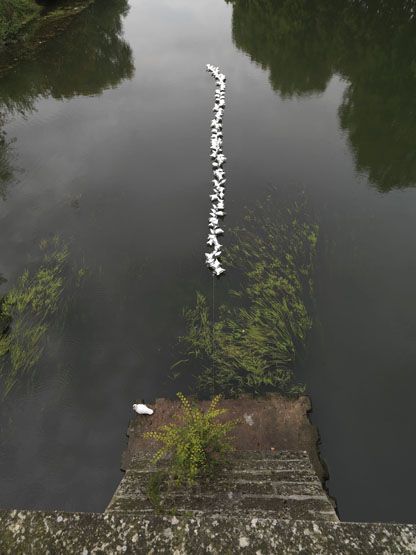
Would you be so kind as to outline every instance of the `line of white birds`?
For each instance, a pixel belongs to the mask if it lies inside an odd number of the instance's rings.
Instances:
[[[222,245],[219,242],[218,237],[224,233],[219,224],[219,218],[225,217],[224,206],[224,196],[226,179],[223,165],[227,162],[222,150],[222,122],[225,105],[225,86],[226,78],[224,74],[220,73],[219,68],[207,63],[206,67],[208,72],[214,77],[216,82],[215,97],[215,101],[213,109],[215,116],[211,123],[211,156],[213,172],[213,192],[210,196],[212,207],[210,211],[209,224],[209,231],[207,243],[213,249],[209,252],[205,253],[206,263],[215,276],[219,276],[226,271],[220,264],[221,249]]]

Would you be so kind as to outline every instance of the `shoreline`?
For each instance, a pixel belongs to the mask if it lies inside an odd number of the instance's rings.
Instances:
[[[40,7],[39,11],[23,23],[18,30],[11,38],[0,45],[0,76],[13,68],[18,63],[22,60],[30,58],[36,54],[47,42],[66,30],[76,16],[80,14],[96,1],[94,0],[73,0],[48,9]]]

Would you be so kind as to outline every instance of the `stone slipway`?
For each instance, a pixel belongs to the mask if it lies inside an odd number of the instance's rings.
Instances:
[[[265,452],[273,450],[278,451],[306,451],[318,476],[322,482],[327,478],[326,468],[319,455],[319,435],[316,427],[311,424],[308,414],[311,410],[311,402],[308,396],[302,396],[296,399],[289,399],[276,394],[272,394],[259,398],[245,397],[221,400],[219,407],[228,409],[224,418],[238,419],[240,423],[234,431],[234,445],[237,451],[260,451]],[[155,445],[148,440],[143,440],[143,432],[156,430],[161,425],[174,422],[180,408],[179,402],[166,399],[159,399],[151,406],[156,410],[153,416],[133,416],[129,426],[127,434],[129,439],[127,447],[122,457],[122,470],[127,469],[133,456],[154,449]],[[200,402],[201,408],[208,408],[208,402]]]
[[[152,445],[143,440],[142,433],[172,420],[179,403],[160,399],[155,403],[156,412],[152,417],[136,416],[130,424],[128,447],[123,456],[123,466],[126,471],[105,513],[79,513],[20,511],[0,511],[0,555],[63,554],[94,554],[143,553],[155,555],[160,553],[185,554],[211,553],[224,555],[238,553],[265,555],[269,553],[287,555],[385,555],[416,554],[416,526],[404,524],[350,523],[339,522],[332,503],[322,486],[324,471],[317,451],[318,435],[307,416],[311,404],[306,397],[289,400],[274,395],[261,399],[248,398],[223,401],[222,405],[229,410],[228,416],[242,420],[235,433],[236,453],[214,482],[200,485],[191,489],[179,491],[162,484],[156,503],[149,498],[149,479],[156,471],[151,462]]]
[[[191,488],[171,489],[164,479],[160,485],[157,507],[154,499],[149,498],[149,484],[156,471],[150,456],[144,453],[139,453],[134,456],[106,511],[145,513],[163,510],[170,513],[179,514],[185,512],[189,515],[215,513],[228,514],[234,516],[249,514],[253,517],[283,519],[339,521],[334,508],[312,466],[307,451],[239,451],[230,458],[228,467],[220,470],[214,480],[201,483]],[[163,461],[158,466],[163,469]]]

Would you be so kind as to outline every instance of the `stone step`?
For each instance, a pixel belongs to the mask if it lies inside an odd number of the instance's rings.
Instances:
[[[258,452],[234,453],[232,457],[232,462],[231,467],[238,470],[247,470],[264,471],[275,470],[298,471],[308,470],[314,472],[307,453],[298,451],[296,452],[284,452],[275,454],[267,452],[266,453]],[[132,470],[144,472],[151,472],[158,468],[164,468],[166,465],[162,461],[155,465],[152,461],[152,455],[142,455],[133,458],[127,470]]]
[[[221,501],[217,496],[201,495],[196,495],[188,497],[171,495],[163,497],[163,502],[159,508],[168,511],[198,511],[204,514],[211,513],[222,513],[223,511],[245,513],[255,510],[270,514],[279,519],[326,520],[336,521],[337,517],[326,496],[322,495],[318,496],[284,495],[286,496],[246,494],[242,495],[225,496]],[[144,511],[153,511],[159,507],[146,498],[139,499],[135,496],[119,496],[114,498],[106,512],[134,512],[139,514]]]
[[[263,469],[259,470],[245,469],[242,470],[235,468],[223,469],[220,476],[220,479],[234,480],[241,480],[260,481],[269,480],[273,481],[310,482],[321,483],[314,471],[310,470],[287,470],[281,469],[277,470]],[[155,467],[146,467],[148,468],[138,470],[134,468],[126,471],[131,475],[143,476],[143,479],[149,479],[151,475],[155,473]],[[164,467],[158,467],[161,469]]]
[[[221,476],[218,478],[201,485],[196,485],[189,491],[191,495],[207,493],[217,494],[233,492],[236,493],[246,493],[286,495],[292,494],[297,495],[318,495],[322,493],[322,486],[316,478],[314,481],[275,480],[271,477],[260,474],[249,475],[242,478],[231,474],[225,477]],[[149,482],[152,474],[148,473],[137,473],[128,471],[121,483],[117,491],[118,495],[137,495],[148,496]],[[169,488],[169,485],[165,482],[160,489],[164,495]]]
[[[245,469],[247,470],[234,469],[228,472],[229,479],[242,479],[255,481],[270,480],[275,482],[279,481],[288,482],[309,482],[321,484],[315,472],[307,470],[292,471],[290,470],[272,470],[268,469],[258,470]],[[227,476],[227,471],[223,474]]]
[[[257,460],[243,459],[234,461],[233,468],[240,471],[242,470],[259,471],[278,471],[282,470],[289,471],[313,471],[313,469],[309,459],[292,459],[282,460],[269,458],[271,459],[261,459]]]
[[[303,451],[293,452],[252,452],[236,453],[228,467],[222,470],[215,479],[191,488],[172,488],[163,479],[157,495],[151,493],[152,478],[157,471],[165,468],[164,462],[154,466],[148,454],[135,456],[107,509],[110,512],[150,512],[161,508],[165,510],[202,512],[243,511],[261,511],[270,513],[277,518],[331,520],[338,520],[335,511],[310,463],[307,453]]]
[[[232,456],[236,460],[250,460],[254,461],[263,460],[295,460],[304,459],[309,461],[309,457],[306,451],[257,451],[253,450],[251,451],[235,451]]]

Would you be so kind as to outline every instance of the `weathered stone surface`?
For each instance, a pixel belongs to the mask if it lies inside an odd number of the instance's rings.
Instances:
[[[395,555],[416,553],[416,526],[412,525],[289,521],[243,515],[206,514],[193,517],[185,515],[167,516],[108,513],[104,514],[80,513],[0,511],[0,553],[13,555],[32,554],[90,554],[95,553],[116,554],[120,553],[145,554],[174,553],[178,554],[217,553],[243,553],[299,555],[319,554],[326,555]]]
[[[317,520],[338,520],[334,509],[313,469],[306,451],[294,451],[290,452],[239,452],[232,458],[230,467],[213,480],[194,487],[172,490],[168,484],[161,483],[159,504],[155,507],[155,501],[149,499],[149,481],[156,470],[152,465],[149,453],[135,455],[123,479],[120,483],[106,511],[131,512],[151,511],[157,509],[203,512],[237,511],[241,513],[256,510],[263,513],[267,512],[280,519]],[[283,475],[296,476],[297,480],[286,480],[278,479]],[[305,474],[309,477],[305,482],[301,479]],[[164,464],[159,464],[157,468],[162,469]]]
[[[266,495],[270,494],[283,495],[318,495],[322,496],[322,487],[318,480],[306,482],[298,481],[276,481],[258,476],[253,474],[248,479],[244,478],[236,478],[232,476],[228,479],[220,477],[205,487],[198,485],[194,486],[189,493],[193,495],[219,495],[231,492],[235,494],[257,494]],[[129,495],[138,497],[143,496],[147,496],[148,486],[150,475],[142,473],[132,473],[128,472],[121,484],[119,489],[119,493],[125,495]],[[161,491],[166,493],[166,484],[162,484]]]
[[[236,399],[223,399],[220,403],[221,407],[227,409],[226,418],[238,419],[240,423],[233,432],[234,438],[234,445],[237,451],[255,451],[270,452],[273,448],[276,452],[297,451],[306,451],[319,478],[323,482],[327,477],[326,469],[320,457],[318,448],[319,438],[318,430],[310,423],[308,414],[311,410],[311,403],[309,397],[303,396],[296,399],[289,399],[276,394],[270,394],[260,398],[243,397]],[[173,422],[180,409],[179,401],[158,398],[152,406],[155,411],[153,415],[144,417],[136,414],[131,420],[127,434],[129,438],[128,445],[122,457],[122,467],[125,471],[130,465],[132,459],[135,455],[154,449],[154,445],[148,440],[143,440],[143,432],[154,431],[162,425]],[[207,408],[209,402],[200,402],[201,408]]]
[[[151,462],[151,455],[141,437],[144,428],[152,429],[156,421],[144,417],[136,420],[130,432],[130,443],[123,460],[127,470],[105,514],[48,512],[0,511],[0,554],[70,554],[165,553],[184,554],[207,553],[230,554],[242,552],[263,555],[270,553],[295,555],[396,555],[416,553],[416,525],[340,523],[321,483],[323,469],[319,462],[317,439],[304,422],[308,440],[300,433],[297,441],[291,434],[297,429],[293,417],[286,433],[282,427],[277,436],[272,435],[276,416],[276,406],[270,413],[261,403],[257,411],[250,412],[247,425],[258,420],[267,423],[268,431],[264,433],[258,426],[255,433],[261,438],[256,447],[252,433],[248,451],[244,451],[245,438],[236,439],[237,452],[230,464],[213,483],[202,484],[189,491],[162,487],[160,498],[162,505],[154,506],[149,499],[148,482],[155,470]],[[280,451],[279,444],[289,443],[288,437],[293,441],[292,451]],[[160,414],[157,426],[169,418]],[[258,451],[260,445],[267,445],[263,452]],[[299,413],[306,417],[305,407]],[[318,478],[315,469],[322,471]],[[246,433],[243,426],[238,433]]]

